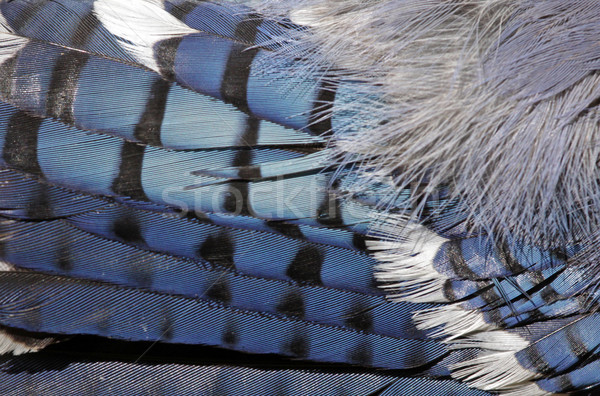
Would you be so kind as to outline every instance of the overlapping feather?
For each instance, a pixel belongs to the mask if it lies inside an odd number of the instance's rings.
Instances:
[[[0,68],[0,163],[0,251],[5,267],[0,275],[0,318],[3,352],[45,351],[3,359],[0,371],[9,387],[18,386],[33,393],[64,392],[57,384],[72,383],[71,391],[225,394],[397,394],[407,387],[418,393],[484,395],[488,390],[520,395],[567,392],[597,385],[597,325],[595,281],[585,263],[596,259],[589,242],[597,225],[594,46],[587,45],[596,30],[594,9],[588,3],[491,0],[473,2],[353,1],[307,1],[257,5],[273,17],[267,18],[246,7],[223,2],[134,0],[1,1]],[[107,355],[95,350],[84,358],[72,353],[96,343],[124,349]],[[274,353],[285,370],[246,362],[241,351],[257,362]],[[176,358],[177,344],[185,344],[210,358]],[[552,66],[555,59],[570,59],[567,65]],[[245,376],[246,382],[230,381],[226,376]]]
[[[328,183],[334,172],[326,160],[325,139],[318,134],[328,132],[334,88],[329,80],[294,78],[294,61],[267,54],[269,43],[258,53],[252,46],[268,40],[273,29],[290,29],[267,21],[262,32],[255,13],[239,19],[245,8],[211,4],[225,14],[222,22],[201,18],[208,26],[182,24],[182,13],[159,2],[66,1],[13,1],[0,4],[3,19],[0,106],[2,259],[8,267],[1,273],[0,306],[5,351],[21,352],[37,350],[53,342],[69,340],[39,354],[5,358],[2,370],[8,392],[15,386],[39,394],[58,382],[71,384],[69,391],[110,393],[121,377],[128,376],[130,383],[117,385],[125,392],[219,392],[249,394],[276,389],[285,394],[306,394],[311,387],[320,395],[343,391],[392,393],[404,386],[467,390],[456,381],[407,378],[412,372],[447,378],[449,365],[466,358],[463,352],[451,352],[412,325],[413,304],[386,302],[373,282],[373,260],[363,251],[371,207],[365,203],[344,201]],[[283,372],[243,366],[240,355],[218,361],[191,359],[183,366],[169,353],[158,353],[161,365],[151,369],[139,360],[156,348],[183,343],[263,355],[276,354],[302,361],[362,367],[349,374],[332,375],[330,371],[298,362]],[[111,353],[104,358],[91,351],[87,359],[67,357],[78,344],[113,343],[92,337],[149,343],[146,351]],[[204,69],[195,60],[214,51],[232,58]],[[245,75],[244,68],[279,62],[279,71],[266,76],[261,70]],[[218,372],[255,378],[251,383],[223,382]],[[159,374],[162,379],[153,384],[135,382],[136,377]],[[222,30],[229,17],[237,28],[228,35]],[[244,50],[263,59],[244,63]],[[186,384],[173,381],[182,375],[196,376]],[[396,370],[374,375],[369,368]],[[247,84],[241,91],[234,89],[237,83]]]

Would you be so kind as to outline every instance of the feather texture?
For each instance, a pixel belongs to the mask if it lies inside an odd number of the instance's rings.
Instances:
[[[0,387],[3,393],[53,394],[386,395],[406,394],[537,395],[583,391],[598,386],[597,239],[597,45],[598,12],[591,2],[510,0],[452,1],[255,1],[253,7],[222,1],[172,0],[1,0],[0,5],[0,301]]]

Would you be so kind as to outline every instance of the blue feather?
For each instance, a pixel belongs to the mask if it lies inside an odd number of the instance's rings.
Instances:
[[[378,68],[355,72],[353,63],[328,61],[314,41],[320,29],[295,24],[304,17],[265,17],[248,6],[218,1],[13,0],[0,2],[0,278],[0,355],[0,390],[4,394],[212,394],[353,395],[489,395],[487,391],[532,394],[570,392],[599,386],[597,286],[590,266],[582,265],[589,253],[589,238],[550,246],[512,238],[500,238],[481,224],[472,202],[435,179],[435,168],[408,182],[405,169],[382,172],[389,164],[371,166],[384,146],[357,158],[348,142],[388,123],[388,107],[412,107],[415,97],[399,101],[371,81]],[[390,140],[408,138],[416,132],[409,129]],[[415,153],[399,151],[393,155],[409,157]]]
[[[288,127],[306,131],[319,135],[330,131],[329,122],[318,122],[313,115],[323,105],[320,98],[334,99],[335,91],[329,83],[316,77],[312,79],[302,78],[294,79],[289,71],[306,69],[309,65],[272,56],[268,50],[255,48],[235,41],[237,30],[227,37],[220,36],[220,29],[208,29],[209,33],[197,33],[157,42],[152,49],[162,74],[193,90],[233,104],[259,118],[267,119]],[[2,11],[11,29],[25,37],[35,38],[130,63],[138,63],[128,54],[123,54],[118,38],[111,33],[99,22],[91,2],[74,5],[72,0],[61,0],[51,7],[33,7],[25,1],[18,0],[13,4],[5,4]],[[55,8],[61,8],[61,16],[66,22],[48,24],[45,17],[56,13]],[[268,76],[262,72],[264,63],[274,64]],[[27,24],[22,23],[23,14],[27,15]],[[255,36],[257,24],[251,23]],[[84,28],[79,21],[87,22]]]
[[[320,145],[324,140],[305,133],[290,130],[263,120],[255,120],[255,141],[244,140],[244,133],[253,118],[238,111],[233,107],[206,96],[194,93],[175,84],[166,82],[154,73],[112,60],[71,50],[66,50],[61,46],[35,41],[31,41],[13,49],[14,55],[0,66],[0,73],[4,80],[2,99],[8,103],[34,114],[44,117],[55,117],[83,129],[107,133],[129,140],[170,148],[185,149],[240,147]],[[60,79],[67,69],[69,79]],[[7,49],[12,45],[8,40]],[[32,92],[28,96],[22,92]],[[7,40],[14,36],[6,35]]]
[[[228,347],[240,351],[255,353],[272,353],[318,361],[347,363],[392,369],[405,369],[419,367],[444,356],[446,348],[434,341],[402,339],[370,334],[290,319],[281,319],[271,315],[229,308],[216,303],[122,287],[117,287],[87,281],[29,273],[10,272],[1,274],[2,289],[0,293],[0,324],[29,331],[65,335],[72,334],[109,335],[113,338],[135,341],[160,341],[170,343],[197,344]],[[336,349],[328,347],[335,342]],[[21,297],[24,291],[28,291],[27,296]]]
[[[485,396],[486,392],[469,388],[456,381],[425,378],[398,377],[378,371],[364,372],[334,365],[330,368],[308,364],[299,370],[283,360],[254,358],[250,363],[242,354],[233,357],[248,364],[233,366],[226,363],[233,356],[207,349],[176,348],[177,362],[168,364],[159,362],[167,355],[158,345],[144,354],[145,343],[134,348],[115,341],[95,340],[94,348],[74,341],[73,352],[68,354],[58,348],[41,352],[34,359],[30,354],[0,360],[0,390],[6,395],[17,395],[24,389],[33,394],[61,395],[70,392],[87,393],[93,391],[100,395],[129,393],[214,395],[215,394],[256,395],[263,394],[331,396],[376,394],[387,396],[401,394],[408,389],[430,395],[440,395],[457,394],[469,396]],[[90,349],[102,360],[90,362],[78,347]],[[190,357],[198,363],[189,363]],[[35,370],[23,370],[29,367]]]

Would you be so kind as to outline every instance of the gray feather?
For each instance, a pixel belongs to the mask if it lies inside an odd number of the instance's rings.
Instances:
[[[476,226],[485,228],[499,239],[515,237],[546,246],[557,246],[590,235],[600,222],[600,201],[597,160],[600,153],[596,138],[599,130],[597,100],[600,96],[600,49],[598,45],[600,9],[594,1],[531,1],[519,0],[439,1],[388,0],[384,1],[312,1],[276,2],[278,7],[293,10],[287,14],[299,22],[312,24],[312,31],[297,39],[296,51],[314,60],[315,64],[333,63],[368,83],[364,90],[376,91],[386,105],[379,108],[376,118],[391,121],[381,126],[338,135],[337,148],[346,160],[362,159],[364,171],[373,181],[357,187],[368,190],[383,177],[393,176],[402,186],[428,179],[430,194],[441,186],[449,186],[453,195],[463,201]],[[396,185],[388,191],[391,199],[398,189]],[[356,109],[358,118],[365,116]]]

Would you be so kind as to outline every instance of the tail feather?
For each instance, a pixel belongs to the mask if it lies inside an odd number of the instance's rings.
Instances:
[[[289,21],[284,23],[265,18],[249,7],[239,4],[224,2],[204,2],[184,0],[164,1],[164,9],[191,28],[201,31],[236,39],[248,47],[256,46],[269,49],[281,49],[281,40],[290,37],[289,29],[303,29]]]
[[[303,154],[291,151],[273,149],[253,150],[249,155],[233,149],[222,151],[182,152],[168,151],[127,142],[111,137],[83,133],[53,120],[35,117],[4,103],[0,103],[0,141],[3,150],[1,160],[3,164],[43,178],[58,186],[95,195],[101,195],[119,198],[127,197],[193,211],[225,213],[241,213],[271,220],[296,220],[309,225],[318,225],[335,216],[339,226],[362,226],[369,221],[368,209],[356,203],[346,203],[331,197],[328,191],[329,176],[325,173],[296,177],[288,179],[235,183],[210,184],[189,190],[188,186],[197,185],[198,178],[190,171],[218,169],[235,163],[258,164],[265,162],[298,158]],[[215,178],[205,177],[207,181]]]
[[[210,240],[213,250],[207,244],[202,250],[206,257],[196,257],[193,261],[153,253],[97,237],[78,230],[61,221],[31,224],[4,220],[1,225],[2,235],[2,259],[13,266],[39,272],[100,281],[172,294],[214,300],[226,304],[276,315],[300,317],[310,321],[346,326],[366,331],[402,337],[424,337],[412,326],[411,311],[415,308],[411,303],[394,304],[386,303],[370,285],[361,278],[361,271],[351,270],[345,279],[330,273],[341,265],[331,265],[311,270],[301,267],[312,263],[291,263],[280,268],[273,266],[270,256],[252,256],[254,271],[246,271],[249,265],[234,259],[244,256],[231,256],[224,246],[215,246],[227,233],[218,234]],[[287,245],[281,244],[278,249],[284,250]],[[311,257],[307,252],[305,261]]]
[[[42,183],[32,178],[28,178],[19,172],[3,168],[0,172],[0,215],[12,219],[48,220],[60,218],[88,212],[99,209],[110,203],[106,201],[95,197],[78,194],[74,192]]]
[[[146,343],[132,345],[112,340],[90,339],[61,343],[38,354],[2,358],[0,365],[0,388],[5,395],[17,395],[25,391],[32,394],[62,395],[71,392],[82,394],[95,393],[103,395],[128,393],[143,394],[250,395],[292,395],[336,396],[341,394],[359,396],[372,394],[387,396],[402,394],[408,390],[413,390],[430,395],[459,394],[469,396],[486,396],[486,392],[469,388],[456,381],[445,379],[419,378],[373,370],[367,371],[336,365],[325,367],[307,362],[299,363],[272,357],[266,358],[213,350],[208,348],[178,348],[171,346],[166,350],[159,345],[152,348]],[[92,352],[98,361],[91,362],[87,357]]]
[[[0,292],[0,322],[6,326],[19,328],[27,331],[66,335],[73,334],[109,335],[113,338],[134,341],[158,341],[170,343],[197,344],[228,347],[240,351],[265,354],[271,353],[317,361],[346,363],[391,369],[409,369],[425,365],[445,355],[445,346],[433,341],[401,339],[369,334],[289,319],[284,320],[268,315],[233,309],[215,303],[87,281],[32,273],[6,272],[1,274],[3,287]]]

